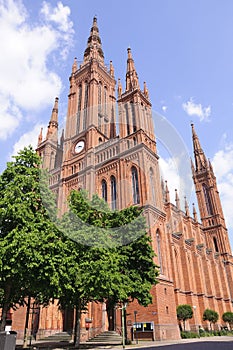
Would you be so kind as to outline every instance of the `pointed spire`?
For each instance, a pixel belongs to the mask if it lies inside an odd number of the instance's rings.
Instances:
[[[165,201],[166,203],[170,203],[170,195],[168,187],[167,180],[165,180]]]
[[[112,77],[114,77],[114,68],[112,63],[112,59],[110,62],[110,67],[109,72]]]
[[[84,53],[84,63],[86,63],[90,61],[92,59],[96,59],[102,63],[104,63],[104,55],[103,53],[101,40],[99,34],[99,30],[97,24],[97,19],[95,16],[93,19],[93,24],[91,29],[89,39],[88,37],[87,45],[86,49]]]
[[[175,200],[177,209],[180,209],[180,201],[177,189],[175,189]]]
[[[139,88],[139,83],[137,74],[135,69],[134,62],[133,58],[132,57],[131,49],[129,48],[127,49],[128,53],[127,64],[126,83],[126,91],[131,91],[135,89]]]
[[[196,221],[198,221],[197,218],[197,214],[194,202],[192,205],[193,205],[193,215],[194,221],[198,222]]]
[[[60,139],[60,146],[63,146],[64,140],[64,129],[62,129],[62,133]]]
[[[191,124],[192,130],[193,145],[195,162],[196,169],[194,170],[199,171],[209,168],[208,167],[208,163],[205,155],[201,147],[199,139],[196,133],[194,128],[194,124],[193,123]]]
[[[57,96],[55,99],[54,106],[52,111],[51,120],[49,121],[53,122],[58,123],[58,103],[59,99]]]
[[[120,78],[118,78],[118,96],[119,98],[122,94],[122,86]]]
[[[72,67],[72,73],[74,74],[77,70],[78,69],[77,64],[77,59],[75,56],[74,61]]]
[[[38,146],[42,143],[43,137],[43,127],[41,127],[40,133],[38,137]]]
[[[58,97],[56,97],[55,100],[54,105],[51,116],[47,131],[46,139],[52,139],[52,140],[57,142],[57,138],[58,124]]]
[[[185,203],[185,215],[189,217],[190,215],[189,207],[186,196],[184,197]]]
[[[149,98],[149,94],[148,89],[145,81],[144,84],[144,91],[143,91],[146,98]]]

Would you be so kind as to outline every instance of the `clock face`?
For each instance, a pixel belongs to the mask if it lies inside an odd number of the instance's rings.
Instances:
[[[85,141],[79,141],[75,146],[75,153],[79,153],[83,150],[85,145],[84,142]]]

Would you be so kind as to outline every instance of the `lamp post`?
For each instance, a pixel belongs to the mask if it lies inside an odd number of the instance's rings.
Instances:
[[[135,336],[136,344],[138,344],[137,332],[136,327],[137,329],[136,324],[137,326],[137,322],[136,315],[137,317],[137,312],[135,309],[134,314],[135,328],[134,327],[135,331]]]
[[[125,312],[127,304],[128,303],[124,303],[123,305],[122,303],[122,308],[120,308],[121,312],[122,322],[122,346],[124,350],[125,348]]]

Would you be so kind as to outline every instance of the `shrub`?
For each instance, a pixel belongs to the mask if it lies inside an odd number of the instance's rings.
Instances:
[[[185,331],[181,331],[181,338],[184,339],[195,338],[199,338],[199,335],[197,333],[193,332]]]

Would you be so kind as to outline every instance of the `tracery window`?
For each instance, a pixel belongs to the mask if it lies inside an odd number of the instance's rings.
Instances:
[[[131,170],[132,178],[132,188],[133,200],[133,204],[139,204],[140,202],[139,189],[138,176],[138,172],[136,168],[134,167],[133,166]]]
[[[116,208],[116,201],[117,191],[116,184],[116,180],[114,176],[111,176],[111,205],[113,210],[117,209]]]
[[[208,215],[213,215],[213,209],[210,196],[209,190],[206,184],[203,184],[203,189],[205,201],[206,206]]]
[[[103,179],[101,184],[102,186],[102,197],[107,203],[107,184],[106,180]]]

